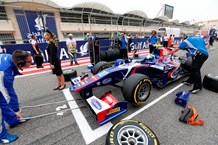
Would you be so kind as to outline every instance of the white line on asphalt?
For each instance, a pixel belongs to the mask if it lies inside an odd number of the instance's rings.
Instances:
[[[112,126],[113,124],[110,122],[98,128],[93,131],[82,113],[80,109],[75,109],[77,110],[72,110],[73,115],[78,125],[81,132],[86,143],[87,144],[89,144],[94,141],[106,134]],[[132,118],[134,117],[143,111],[147,109],[155,104],[173,92],[178,89],[182,86],[183,86],[183,84],[179,84],[179,85],[172,89],[167,92],[151,102],[142,108],[135,112],[131,114],[122,120],[127,120]],[[69,90],[70,89],[64,89],[63,92],[67,100],[74,100],[74,99]],[[71,109],[76,108],[78,108],[78,106],[75,101],[70,101],[72,102],[68,102],[69,105]]]
[[[68,102],[69,105],[71,109],[75,109],[75,110],[72,110],[72,113],[82,134],[84,139],[87,145],[88,144],[89,144],[102,136],[107,133],[110,128],[112,127],[112,123],[110,122],[109,122],[102,126],[97,128],[98,129],[92,130],[86,119],[82,113],[80,109],[76,109],[78,107],[77,103],[74,101],[70,101],[72,102]],[[64,89],[63,92],[67,100],[74,100],[74,99],[69,90],[70,89]]]
[[[132,118],[137,115],[143,111],[147,109],[158,102],[162,99],[164,98],[176,90],[182,86],[183,86],[183,84],[179,84],[179,85],[167,92],[151,102],[135,112],[131,114],[122,120],[128,120]]]

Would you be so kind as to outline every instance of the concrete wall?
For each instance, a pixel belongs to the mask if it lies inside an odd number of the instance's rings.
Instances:
[[[138,33],[143,32],[149,32],[154,29],[158,29],[158,27],[147,27],[129,26],[124,26],[118,25],[120,26],[114,25],[96,24],[90,24],[92,25],[87,24],[75,23],[66,23],[62,22],[60,25],[60,28],[63,33],[68,32],[74,32],[78,33],[89,32],[103,32],[101,33],[108,32],[115,32],[119,31],[134,32]]]
[[[11,20],[0,20],[0,33],[11,32],[13,33],[15,31]]]
[[[201,29],[205,30],[209,30],[210,28],[215,26],[216,29],[218,29],[218,20],[212,20],[208,21],[203,21],[199,22],[199,24],[203,24],[205,26]]]

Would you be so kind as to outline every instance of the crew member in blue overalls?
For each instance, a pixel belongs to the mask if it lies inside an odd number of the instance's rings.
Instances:
[[[149,49],[150,53],[154,53],[153,52],[155,48],[155,46],[154,46],[157,42],[159,39],[156,35],[156,31],[154,30],[152,30],[151,35],[147,40],[146,43],[149,43]]]
[[[121,33],[121,35],[120,42],[121,42],[120,46],[120,50],[119,55],[121,59],[128,59],[128,55],[127,48],[128,41],[124,33]]]
[[[178,48],[176,48],[167,54],[170,55],[178,51],[179,49],[186,50],[189,52],[192,57],[192,64],[190,70],[190,78],[182,83],[189,86],[192,84],[194,84],[193,89],[189,91],[194,94],[202,90],[202,83],[201,74],[200,70],[204,62],[207,60],[208,56],[208,51],[206,47],[205,41],[200,37],[194,36],[189,36],[188,38],[182,41]]]
[[[18,98],[13,87],[14,77],[21,73],[17,70],[20,69],[25,68],[30,66],[32,62],[31,54],[25,51],[17,50],[11,55],[9,54],[0,54],[0,114],[0,119],[1,123],[0,130],[0,143],[9,143],[14,141],[18,138],[16,135],[12,135],[8,134],[4,123],[5,121],[10,127],[14,127],[19,124],[26,121],[27,120],[22,120],[19,118],[24,118],[23,114],[20,113]]]

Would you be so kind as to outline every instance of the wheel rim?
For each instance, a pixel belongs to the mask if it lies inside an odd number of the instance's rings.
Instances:
[[[143,83],[138,90],[138,99],[141,101],[145,100],[149,95],[150,88],[151,88],[149,84],[145,83]]]
[[[140,128],[136,126],[132,125],[129,125],[122,127],[119,131],[117,135],[117,137],[119,145],[148,145],[148,138],[145,132]]]

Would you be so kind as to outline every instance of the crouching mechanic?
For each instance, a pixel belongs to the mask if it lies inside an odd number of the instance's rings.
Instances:
[[[200,70],[204,62],[207,60],[208,56],[208,51],[206,47],[206,45],[204,41],[201,37],[194,36],[190,36],[184,40],[183,41],[179,46],[180,47],[176,48],[167,54],[169,55],[174,53],[178,51],[179,49],[186,50],[189,52],[192,57],[192,64],[190,70],[190,75],[189,79],[183,82],[183,84],[188,85],[194,84],[193,89],[189,91],[194,94],[202,90],[202,83],[201,74]]]
[[[16,135],[12,135],[8,134],[4,123],[5,121],[10,127],[14,127],[19,124],[26,121],[27,120],[22,120],[19,118],[24,118],[23,113],[22,115],[19,109],[19,107],[18,98],[13,87],[14,77],[21,73],[17,70],[20,69],[25,68],[30,66],[32,62],[31,54],[25,51],[20,50],[16,50],[12,55],[8,54],[0,54],[0,114],[0,119],[1,123],[0,130],[0,143],[9,143],[14,141],[18,138]]]

